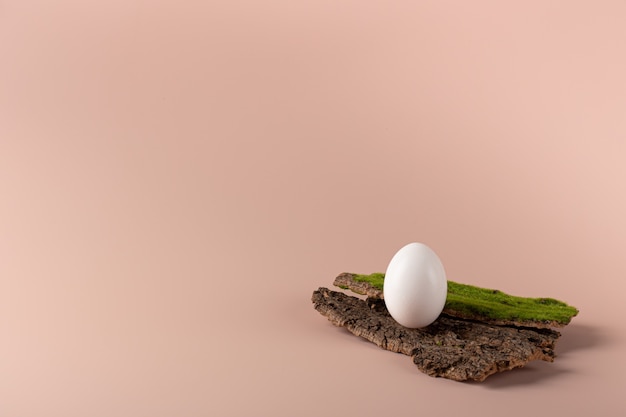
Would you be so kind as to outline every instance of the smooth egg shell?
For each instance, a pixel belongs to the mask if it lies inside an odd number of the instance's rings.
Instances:
[[[442,311],[445,304],[447,293],[447,281],[445,271],[441,261],[434,251],[423,243],[409,243],[398,251],[391,260],[386,271],[383,289],[384,298],[388,311],[395,320],[402,325],[409,328],[418,328],[427,326],[436,320]]]

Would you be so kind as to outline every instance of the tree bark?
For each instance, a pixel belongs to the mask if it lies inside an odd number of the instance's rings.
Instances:
[[[401,326],[389,315],[383,300],[375,298],[364,300],[322,287],[313,292],[312,301],[316,310],[326,317],[335,325],[344,327],[354,334],[372,342],[382,348],[410,356],[417,367],[423,372],[434,377],[442,377],[458,381],[482,381],[491,374],[520,367],[533,360],[542,360],[551,362],[555,359],[554,345],[561,333],[548,329],[521,328],[510,326],[500,326],[441,315],[434,323],[422,329],[411,329]]]
[[[481,314],[477,312],[470,314],[452,309],[444,306],[443,313],[449,316],[465,319],[479,321],[490,324],[504,326],[510,325],[511,326],[522,327],[543,328],[548,329],[558,327],[562,327],[566,324],[553,321],[525,320],[517,320],[495,319]],[[358,294],[365,295],[371,298],[383,298],[383,291],[373,286],[369,283],[364,281],[356,281],[353,274],[349,273],[342,273],[335,278],[334,285],[341,288],[350,290]]]

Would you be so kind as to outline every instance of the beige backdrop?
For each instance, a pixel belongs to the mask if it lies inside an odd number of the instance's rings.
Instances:
[[[318,416],[447,415],[527,415],[528,410],[568,416],[626,416],[624,393],[626,190],[626,3],[569,1],[215,1],[6,1],[0,2],[0,411],[2,417]],[[563,332],[556,363],[534,363],[521,370],[491,377],[484,384],[464,384],[422,375],[405,356],[386,352],[335,327],[311,308],[311,291],[330,284],[337,273],[383,271],[396,250],[410,241],[426,242],[439,254],[451,279],[523,295],[557,297],[576,305],[582,312]]]

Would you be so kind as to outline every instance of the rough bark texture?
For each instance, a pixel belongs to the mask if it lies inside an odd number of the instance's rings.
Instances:
[[[470,315],[466,313],[454,310],[447,307],[443,309],[443,313],[450,316],[460,318],[479,321],[486,323],[495,325],[538,328],[547,329],[558,327],[562,327],[567,324],[554,321],[518,320],[513,320],[495,319],[476,313]],[[383,291],[373,286],[369,283],[364,281],[356,281],[353,274],[349,273],[343,273],[335,278],[334,285],[341,288],[348,289],[358,294],[365,295],[371,298],[383,298]]]
[[[342,273],[336,277],[333,285],[344,289],[348,289],[358,294],[365,295],[371,298],[383,298],[383,291],[375,287],[368,282],[364,281],[356,281],[353,274],[349,273]]]
[[[315,309],[336,325],[346,327],[349,331],[370,341],[382,348],[410,356],[421,371],[431,376],[442,377],[458,381],[482,381],[488,376],[494,373],[524,366],[529,361],[535,360],[554,361],[554,345],[561,333],[547,329],[535,329],[498,326],[450,317],[443,315],[431,325],[422,329],[408,329],[398,324],[388,313],[383,300],[374,298],[364,300],[325,288],[321,288],[313,293],[312,299]]]
[[[348,289],[358,294],[365,295],[371,298],[383,298],[383,291],[375,287],[368,282],[364,281],[356,281],[353,274],[349,273],[342,273],[335,278],[333,285],[341,288]]]

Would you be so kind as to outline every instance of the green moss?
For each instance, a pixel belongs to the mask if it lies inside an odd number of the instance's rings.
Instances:
[[[444,309],[453,310],[463,314],[480,315],[493,319],[505,320],[554,322],[566,324],[578,313],[577,309],[561,301],[551,298],[528,298],[509,295],[498,290],[488,289],[455,282],[448,280],[448,293]],[[384,273],[374,273],[369,275],[355,274],[353,278],[357,281],[367,282],[376,288],[383,290]]]
[[[368,275],[354,274],[353,275],[354,280],[360,282],[367,282],[376,288],[382,291],[383,289],[384,278],[385,274],[383,273],[373,273]]]

